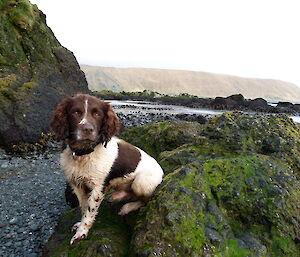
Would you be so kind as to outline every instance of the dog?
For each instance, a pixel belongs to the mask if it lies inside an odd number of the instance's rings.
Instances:
[[[61,167],[69,184],[78,198],[80,207],[82,212],[82,218],[80,222],[76,223],[72,228],[75,233],[70,242],[72,244],[77,241],[86,238],[89,230],[92,226],[105,193],[111,189],[115,190],[110,199],[111,201],[134,200],[122,206],[119,215],[125,215],[132,211],[137,210],[147,202],[156,188],[161,183],[163,176],[163,170],[156,160],[142,150],[122,140],[115,136],[120,127],[119,120],[109,103],[103,101],[93,96],[82,94],[77,94],[72,97],[68,97],[58,104],[53,114],[53,118],[50,125],[58,140],[63,140],[67,146],[62,152],[60,158]]]

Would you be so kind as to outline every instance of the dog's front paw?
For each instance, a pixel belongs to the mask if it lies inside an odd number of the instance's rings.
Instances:
[[[76,233],[72,238],[70,242],[71,245],[78,241],[82,240],[86,238],[89,230],[85,227],[80,226],[77,228],[77,232]],[[74,224],[77,225],[77,224],[78,223]]]
[[[88,231],[86,231],[78,229],[76,233],[72,238],[70,242],[71,245],[78,241],[85,239],[87,236]]]
[[[82,240],[86,238],[86,234],[82,234],[76,233],[72,238],[70,242],[71,245],[78,241]]]

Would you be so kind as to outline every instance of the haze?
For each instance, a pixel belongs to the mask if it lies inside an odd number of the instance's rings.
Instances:
[[[47,16],[47,22],[62,45],[73,51],[80,64],[117,67],[137,67],[175,69],[201,71],[255,78],[270,78],[291,82],[299,86],[300,82],[299,62],[300,58],[300,41],[299,30],[300,18],[297,0],[211,0],[207,1],[197,0],[97,0],[80,1],[76,0],[32,0]]]

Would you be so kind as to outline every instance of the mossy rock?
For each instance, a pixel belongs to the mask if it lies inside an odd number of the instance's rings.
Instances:
[[[219,115],[203,126],[196,123],[174,122],[165,122],[133,129],[128,132],[126,140],[141,147],[152,151],[164,168],[166,175],[147,205],[138,212],[137,220],[133,219],[130,226],[124,226],[124,220],[119,217],[114,218],[117,212],[111,212],[106,204],[102,208],[104,213],[110,213],[109,218],[102,218],[101,213],[97,220],[97,224],[86,241],[78,244],[74,249],[80,248],[83,252],[77,252],[68,246],[71,234],[56,235],[66,240],[56,246],[59,250],[53,252],[53,256],[81,256],[88,248],[92,256],[100,256],[95,249],[106,244],[94,236],[112,218],[114,222],[113,230],[108,230],[107,237],[112,238],[121,231],[122,238],[114,241],[122,240],[122,244],[115,246],[121,248],[124,255],[111,255],[132,257],[179,256],[204,257],[208,256],[227,257],[244,257],[253,256],[268,257],[299,256],[300,248],[300,194],[299,165],[300,153],[299,149],[300,129],[285,115],[255,115],[232,112]],[[77,221],[71,217],[72,223]],[[173,137],[182,133],[182,136]],[[184,131],[186,125],[189,129]],[[99,245],[94,240],[99,240]]]
[[[201,142],[197,145],[199,150],[204,153],[210,152],[216,155],[221,156],[228,154],[237,154],[256,153],[273,156],[275,158],[285,159],[292,167],[296,172],[300,172],[300,163],[299,159],[300,145],[300,129],[293,121],[293,120],[285,115],[277,114],[253,114],[253,115],[237,112],[229,112],[217,116],[209,121],[201,134],[203,137]]]
[[[157,191],[154,198],[140,214],[132,241],[132,256],[267,256],[298,256],[300,248],[296,243],[300,236],[300,218],[298,214],[300,209],[300,182],[286,163],[261,155],[229,157],[194,162],[185,166],[166,176],[163,183]]]
[[[166,121],[149,125],[136,127],[129,129],[122,133],[121,138],[139,147],[154,157],[158,157],[161,152],[174,149],[186,143],[195,141],[203,126],[199,123],[182,121]]]
[[[50,28],[46,24],[45,15],[27,0],[0,0],[0,7],[0,107],[0,122],[2,125],[0,128],[0,147],[10,150],[14,144],[28,143],[33,144],[39,141],[39,134],[50,132],[49,121],[51,118],[51,113],[62,99],[78,92],[87,93],[89,92],[85,77],[72,53],[60,45]]]
[[[197,159],[208,159],[220,157],[235,156],[257,153],[272,156],[276,158],[284,159],[291,166],[295,172],[300,173],[300,161],[299,157],[300,147],[300,128],[288,117],[284,115],[274,114],[267,115],[257,114],[252,115],[235,112],[228,112],[211,119],[208,124],[204,125],[200,133],[193,142],[170,151],[162,152],[159,157],[161,163],[166,171],[169,172],[181,166]]]
[[[132,232],[132,228],[130,224],[130,218],[134,220],[136,215],[132,214],[128,217],[124,218],[116,214],[118,213],[117,208],[104,201],[99,209],[99,213],[95,222],[92,228],[89,232],[87,239],[77,242],[70,246],[70,241],[73,235],[71,231],[72,226],[77,222],[80,221],[81,215],[79,209],[72,209],[66,213],[61,217],[55,233],[54,233],[45,247],[43,253],[43,257],[88,257],[116,257],[114,256],[123,257],[127,256]]]
[[[140,214],[132,242],[132,256],[294,256],[299,256],[300,248],[299,244],[300,236],[300,184],[299,180],[300,138],[300,128],[294,124],[291,119],[284,115],[252,115],[235,112],[230,112],[215,117],[204,127],[192,143],[186,144],[170,151],[166,151],[160,154],[160,161],[166,173],[170,173],[156,192],[155,197]]]

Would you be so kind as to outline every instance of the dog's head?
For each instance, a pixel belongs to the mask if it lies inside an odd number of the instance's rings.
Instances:
[[[54,112],[53,118],[50,125],[57,138],[60,140],[68,139],[69,145],[75,149],[84,149],[96,143],[101,143],[105,145],[119,129],[119,120],[109,103],[102,101],[95,97],[84,94],[78,94],[76,95],[65,99],[59,104]]]

